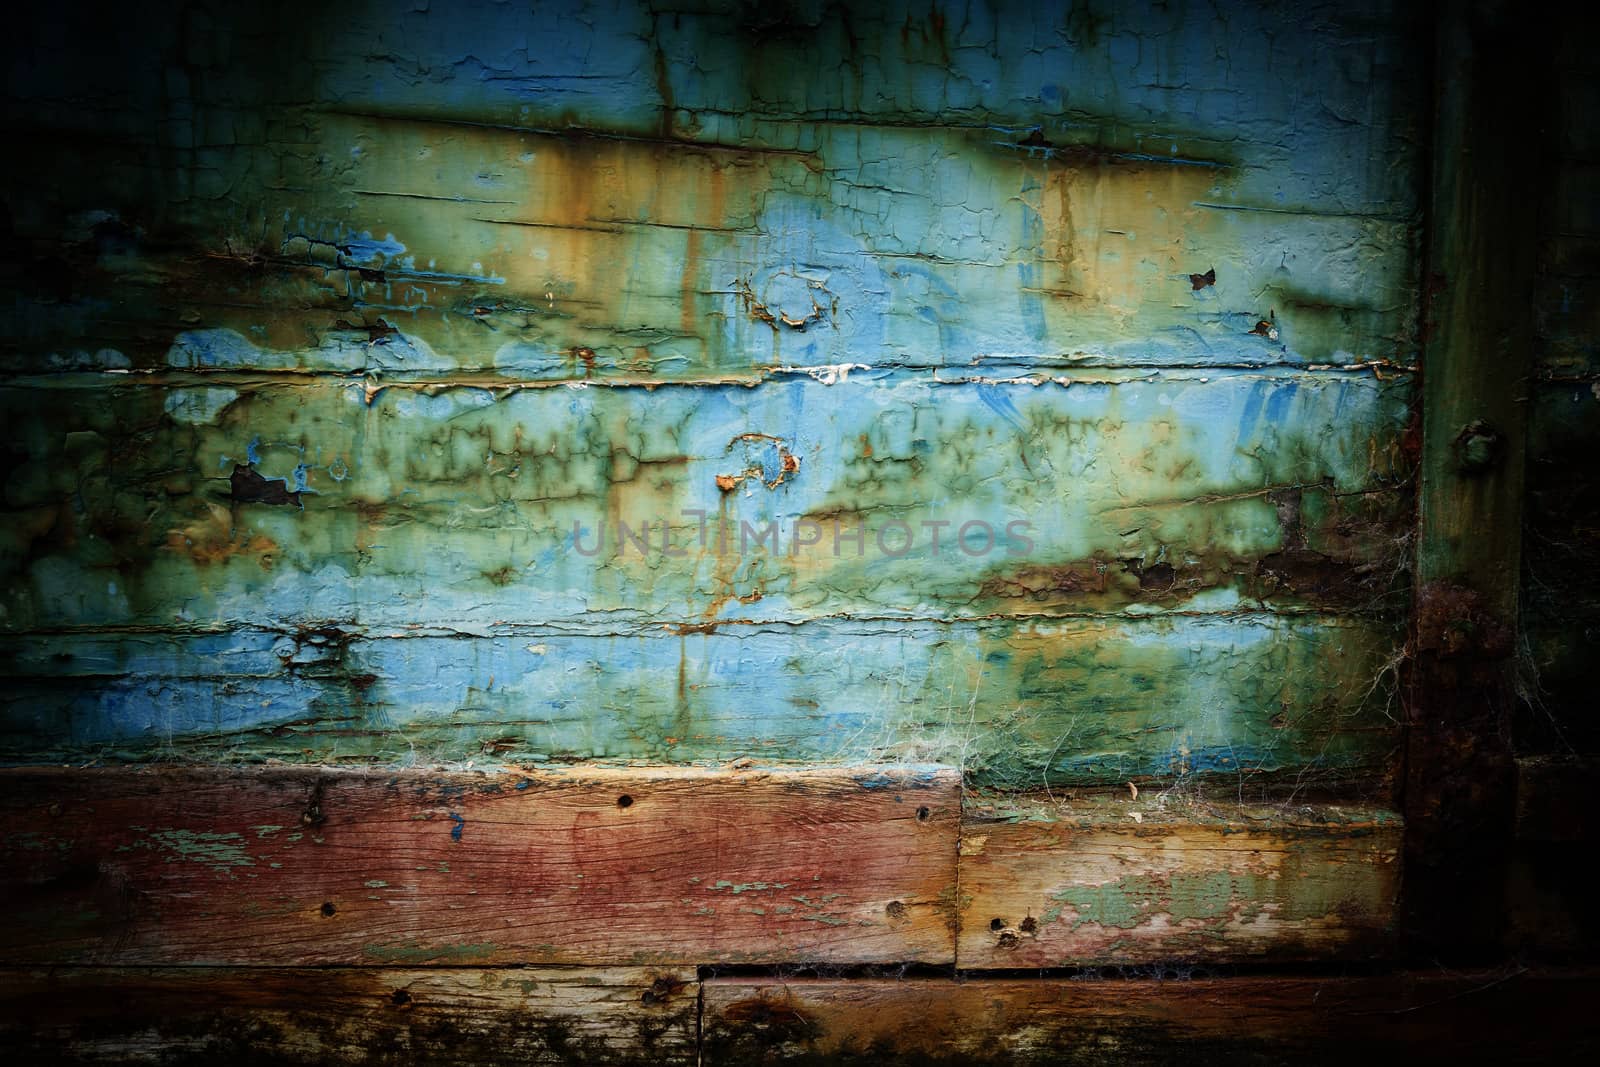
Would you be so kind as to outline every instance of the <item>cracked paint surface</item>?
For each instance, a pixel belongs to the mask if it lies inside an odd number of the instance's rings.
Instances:
[[[490,4],[394,13],[377,5],[175,17],[166,25],[39,23],[19,47],[10,123],[51,150],[7,182],[11,298],[0,311],[0,409],[6,420],[0,650],[13,681],[0,708],[0,752],[6,759],[239,755],[293,759],[937,759],[1008,787],[1196,775],[1371,776],[1385,768],[1395,731],[1385,703],[1406,599],[1416,301],[1417,132],[1426,109],[1412,25],[1376,5],[1101,12],[1096,5],[941,3],[851,13],[823,4],[669,6],[573,2],[525,13]]]

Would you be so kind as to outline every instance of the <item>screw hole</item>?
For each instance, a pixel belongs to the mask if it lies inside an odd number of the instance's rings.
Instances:
[[[405,989],[395,989],[391,995],[391,1002],[398,1007],[403,1007],[411,1003],[412,997]]]
[[[1007,924],[1005,920],[1001,918],[993,918],[989,924],[991,931],[1001,931]]]
[[[624,794],[618,797],[616,805],[620,808],[628,808],[634,803],[634,799],[629,795]]]
[[[931,811],[929,807],[924,806],[918,808],[916,814],[918,821],[925,822],[931,817]]]
[[[330,901],[326,901],[321,905],[320,912],[325,917],[332,917],[337,913],[337,909],[334,903]]]
[[[891,901],[886,906],[886,914],[893,919],[902,919],[906,917],[907,911],[906,905],[900,901]]]
[[[1031,934],[1036,932],[1037,928],[1037,920],[1030,916],[1024,919],[1018,926],[1022,932]]]
[[[660,999],[654,991],[645,991],[640,998],[642,1004],[648,1006],[656,1004]]]

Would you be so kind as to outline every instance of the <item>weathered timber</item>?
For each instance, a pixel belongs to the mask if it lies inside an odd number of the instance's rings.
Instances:
[[[1084,980],[974,978],[946,980],[712,978],[704,983],[704,1041],[697,1040],[695,1006],[702,985],[682,971],[617,968],[468,969],[55,968],[48,971],[0,970],[0,1046],[31,1063],[147,1062],[167,1065],[216,1063],[633,1064],[657,1063],[754,1064],[1143,1064],[1171,1059],[1197,1063],[1346,1063],[1361,1054],[1464,1061],[1581,1062],[1600,1038],[1587,1006],[1597,990],[1593,972],[1419,973],[1369,977]]]
[[[1401,444],[1412,396],[1408,378],[1273,370],[945,383],[914,373],[795,379],[755,387],[499,390],[492,381],[435,390],[335,379],[194,378],[186,387],[155,388],[126,377],[94,376],[82,388],[0,388],[0,410],[14,431],[3,556],[5,628],[316,619],[373,625],[531,623],[593,618],[677,624],[748,618],[800,621],[838,614],[976,617],[1144,610],[1248,610],[1392,611],[1410,505],[1410,463]]]
[[[1418,16],[1368,0],[1196,16],[1001,1],[980,11],[905,3],[849,14],[712,4],[667,15],[634,1],[398,12],[360,0],[336,13],[292,0],[268,12],[44,13],[3,42],[16,75],[3,109],[28,168],[12,168],[0,237],[0,416],[9,422],[0,546],[0,666],[21,677],[2,700],[0,760],[238,756],[303,760],[472,758],[958,760],[987,786],[1252,774],[1371,778],[1388,762],[1394,733],[1383,713],[1403,608],[1411,467],[1403,440],[1414,395],[1417,208],[1425,66],[1412,61]],[[1015,539],[956,541],[965,522],[1028,522],[1031,554]],[[740,555],[706,551],[692,511],[732,521]],[[684,556],[620,549],[619,521],[662,542],[664,519]],[[814,520],[824,547],[789,553]],[[861,556],[847,538],[871,523]]]
[[[951,962],[960,775],[933,767],[791,771],[587,770],[516,773],[370,772],[233,767],[0,771],[0,896],[10,920],[0,938],[0,963],[358,964],[362,965],[779,962]]]
[[[1264,613],[953,622],[878,620],[695,626],[495,627],[472,633],[327,624],[182,633],[119,630],[0,637],[9,683],[0,700],[0,758],[20,762],[137,759],[340,761],[569,760],[919,762],[959,763],[974,784],[1011,788],[1128,781],[1161,786],[1210,778],[1229,794],[1364,779],[1383,773],[1398,742],[1385,675],[1399,640],[1398,626],[1373,619]]]
[[[1372,977],[1251,977],[1186,980],[1112,979],[845,980],[716,978],[704,983],[704,1064],[884,1065],[1029,1064],[1246,1064],[1390,1062],[1400,1057],[1442,1062],[1580,1062],[1600,1051],[1600,1027],[1591,1008],[1598,984],[1593,972],[1422,973]]]
[[[1400,821],[1393,813],[1376,809],[1302,805],[1253,808],[1127,792],[1118,795],[1087,795],[1070,800],[1035,797],[968,806],[962,826],[958,963],[963,969],[1026,968],[1174,961],[1315,960],[1379,956],[1392,949],[1399,878]]]
[[[22,344],[11,365],[92,364],[107,351],[140,367],[159,365],[173,337],[199,323],[264,338],[290,364],[428,354],[436,364],[603,378],[880,359],[960,365],[1000,357],[1219,363],[1408,357],[1424,65],[1415,63],[1416,15],[1368,1],[1230,12],[1225,53],[1211,42],[1220,24],[1131,9],[1102,16],[1011,0],[971,17],[961,8],[898,2],[849,17],[749,17],[727,5],[664,16],[641,4],[558,3],[532,14],[479,6],[445,16],[358,3],[337,19],[311,4],[266,16],[174,17],[176,36],[109,12],[92,31],[31,26],[16,36],[10,118],[37,147],[35,166],[10,178],[31,208],[15,212],[31,301],[7,309]],[[100,73],[61,83],[58,70],[81,65]],[[250,61],[293,52],[293,70]],[[1363,44],[1358,61],[1339,61],[1352,34]],[[1191,288],[1188,275],[1210,271],[1214,285]]]
[[[1516,785],[1510,736],[1517,626],[1525,460],[1533,342],[1531,306],[1538,239],[1538,195],[1529,195],[1527,175],[1544,176],[1545,130],[1526,121],[1547,105],[1547,45],[1541,29],[1508,4],[1479,2],[1439,7],[1435,33],[1436,103],[1430,216],[1428,338],[1425,348],[1416,580],[1405,783],[1407,924],[1417,950],[1431,958],[1492,958],[1505,925],[1505,877],[1512,845]]]
[[[914,375],[793,380],[749,389],[417,389],[332,379],[202,378],[166,389],[129,376],[0,390],[20,429],[0,564],[11,673],[29,678],[6,693],[2,749],[11,759],[233,750],[309,761],[420,752],[425,760],[504,755],[684,760],[789,751],[796,758],[954,761],[953,751],[984,754],[985,783],[1014,785],[1251,770],[1367,774],[1385,762],[1394,738],[1384,711],[1403,579],[1408,463],[1399,444],[1411,391],[1402,377],[1253,371],[945,384]]]
[[[664,968],[457,968],[418,969],[56,968],[49,970],[0,969],[0,1045],[17,1063],[294,1064],[506,1064],[691,1065],[697,1062],[698,983],[692,970]]]

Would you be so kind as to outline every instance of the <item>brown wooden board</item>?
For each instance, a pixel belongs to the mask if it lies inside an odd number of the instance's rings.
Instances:
[[[1019,799],[968,810],[962,833],[959,963],[964,968],[1026,968],[1171,960],[1329,959],[1372,955],[1388,945],[1399,883],[1400,819],[1388,811],[1321,806],[1223,807],[1147,793],[1135,799],[1130,791],[1071,800]]]
[[[803,771],[594,769],[509,773],[167,767],[162,769],[12,770],[0,772],[0,896],[9,920],[0,936],[0,962],[421,965],[772,962],[951,962],[960,774],[933,767],[817,769]]]
[[[0,1046],[21,1062],[209,1064],[227,1063],[358,1064],[393,1062],[439,1064],[695,1064],[698,989],[693,970],[625,968],[536,969],[504,968],[377,969],[59,968],[48,971],[0,970]]]
[[[907,1065],[954,1064],[1256,1064],[1356,1062],[1351,1057],[1370,1054],[1376,1062],[1416,1061],[1581,1062],[1600,1045],[1600,1029],[1590,1008],[1597,990],[1594,975],[1509,972],[1362,977],[1263,977],[1162,980],[987,979],[955,981],[713,979],[704,984],[703,1061],[706,1065],[771,1063]]]
[[[1497,958],[1506,923],[1505,873],[1513,857],[1517,775],[1510,741],[1517,694],[1527,688],[1524,646],[1517,635],[1533,350],[1539,203],[1555,170],[1549,157],[1551,123],[1528,124],[1526,114],[1545,111],[1556,97],[1549,33],[1505,5],[1479,2],[1438,5],[1434,22],[1435,101],[1427,262],[1413,624],[1406,675],[1407,733],[1404,792],[1407,827],[1404,925],[1415,954],[1471,962]],[[1502,150],[1511,138],[1520,145],[1514,156]]]

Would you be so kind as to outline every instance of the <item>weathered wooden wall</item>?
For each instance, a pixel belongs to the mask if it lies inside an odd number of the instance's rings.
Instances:
[[[8,177],[10,279],[0,403],[7,426],[1,644],[11,678],[0,715],[0,746],[10,760],[105,758],[942,761],[1000,787],[1208,778],[1372,783],[1386,774],[1396,739],[1391,677],[1405,612],[1425,69],[1415,16],[1375,4],[1100,9],[1093,5],[923,3],[857,11],[821,4],[572,4],[518,12],[496,3],[394,13],[387,5],[277,6],[258,13],[177,7],[169,20],[67,5],[16,32],[7,123],[36,152]],[[617,523],[652,526],[648,553],[617,534]],[[738,543],[776,520],[781,542]]]
[[[1591,64],[1574,34],[1554,48],[1553,160],[1525,201],[1541,210],[1536,257],[1482,201],[1514,201],[1522,164],[1473,165],[1544,98],[1532,79],[1501,96],[1492,73],[1524,64],[1528,34],[1448,89],[1450,25],[1493,39],[1510,9],[1453,24],[1425,5],[1294,3],[779,2],[319,5],[293,0],[261,10],[57,5],[11,30],[4,132],[28,164],[8,168],[0,224],[0,670],[0,904],[0,1045],[33,1060],[424,1062],[1134,1062],[1182,1046],[1192,1059],[1325,1058],[1395,1044],[1499,1053],[1592,989],[1592,977],[1502,972],[1414,978],[1367,970],[1402,953],[1401,875],[1436,922],[1503,903],[1498,870],[1517,816],[1512,931],[1546,948],[1585,925],[1560,850],[1589,831],[1565,809],[1585,781],[1593,532],[1581,455],[1593,435]],[[1520,590],[1503,565],[1518,539],[1526,422],[1528,549]],[[1494,825],[1483,868],[1460,868],[1474,825]],[[1535,297],[1493,304],[1497,272]],[[1481,408],[1503,429],[1456,434]],[[1510,693],[1531,698],[1511,735]]]

